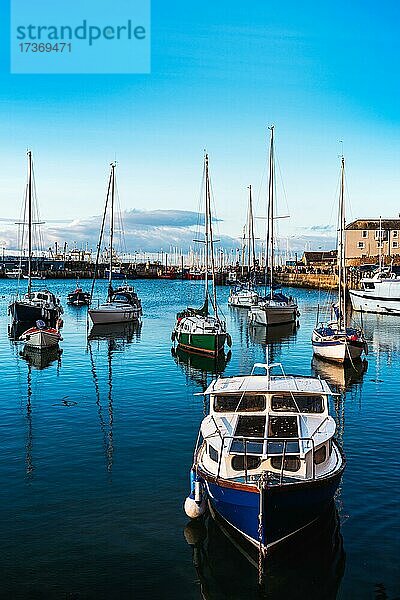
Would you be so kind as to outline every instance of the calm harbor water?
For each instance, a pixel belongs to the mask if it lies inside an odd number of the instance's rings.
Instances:
[[[43,599],[191,598],[234,599],[245,598],[400,599],[400,483],[400,439],[398,383],[400,368],[400,318],[364,315],[364,325],[371,349],[366,363],[355,372],[312,361],[310,338],[319,296],[317,291],[291,290],[300,302],[300,328],[287,327],[282,331],[250,330],[243,311],[226,308],[228,288],[218,288],[219,297],[233,340],[232,355],[217,367],[228,375],[249,372],[255,361],[264,361],[268,346],[270,359],[282,361],[288,373],[321,374],[341,393],[333,405],[348,462],[337,500],[338,517],[330,514],[317,532],[269,561],[264,589],[257,588],[257,571],[210,519],[201,527],[190,526],[182,508],[189,486],[188,476],[197,432],[205,410],[203,396],[195,396],[210,379],[207,362],[172,354],[170,336],[177,309],[201,303],[201,282],[161,281],[135,281],[145,311],[141,329],[124,328],[111,338],[100,328],[87,336],[86,309],[67,307],[64,300],[74,281],[50,281],[45,283],[61,297],[65,308],[62,353],[46,366],[20,356],[22,348],[7,337],[7,306],[17,282],[3,279],[0,283],[0,415],[1,597]],[[105,290],[105,282],[99,282],[98,291]]]

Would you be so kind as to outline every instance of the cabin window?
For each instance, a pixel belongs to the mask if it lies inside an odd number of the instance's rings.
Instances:
[[[314,452],[314,463],[317,465],[323,463],[326,459],[326,445],[324,445]]]
[[[241,394],[243,395],[220,395],[214,396],[214,410],[217,412],[233,412],[237,411],[244,412],[260,412],[265,410],[266,406],[266,397],[262,395]]]
[[[375,284],[371,282],[364,282],[364,289],[375,289]]]
[[[218,462],[219,458],[219,455],[217,451],[209,444],[208,447],[208,451],[210,459],[214,461],[214,462]]]
[[[235,432],[235,439],[232,440],[231,448],[231,452],[238,452],[256,454],[262,454],[263,450],[265,430],[266,418],[265,416],[239,416],[239,417]],[[245,438],[245,440],[237,439],[238,437]]]
[[[319,395],[309,395],[305,394],[301,395],[295,394],[280,394],[271,396],[271,410],[278,412],[289,412],[312,413],[322,413],[324,410],[324,404],[323,397]]]
[[[235,432],[235,436],[242,437],[255,437],[264,438],[266,418],[265,416],[240,416],[237,424]]]
[[[231,465],[233,470],[238,471],[246,471],[246,461],[247,463],[247,470],[251,470],[259,468],[261,464],[261,458],[256,456],[246,455],[247,456],[241,455],[236,455],[232,457],[232,461]]]
[[[362,241],[359,241],[358,244],[358,248],[360,249],[364,249],[365,245],[366,244]]]
[[[278,417],[272,416],[269,418],[268,437],[289,438],[298,437],[298,425],[296,416],[280,416]]]
[[[291,456],[289,457],[285,457],[284,464],[284,470],[287,471],[295,472],[299,470],[301,465],[300,460],[298,456]],[[282,470],[282,456],[275,456],[271,458],[271,468]]]
[[[362,232],[362,236],[363,238],[367,238],[368,236],[368,230],[363,230]]]

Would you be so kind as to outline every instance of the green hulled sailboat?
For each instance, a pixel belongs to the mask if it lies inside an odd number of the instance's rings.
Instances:
[[[204,163],[204,184],[205,206],[205,278],[204,301],[202,308],[188,308],[178,313],[176,323],[172,335],[172,340],[177,342],[178,346],[187,351],[212,356],[217,356],[222,353],[226,342],[231,345],[230,335],[226,331],[226,322],[220,318],[218,311],[215,282],[215,265],[213,247],[213,239],[211,209],[211,200],[208,157],[206,153]],[[210,271],[212,284],[210,289],[208,276]]]

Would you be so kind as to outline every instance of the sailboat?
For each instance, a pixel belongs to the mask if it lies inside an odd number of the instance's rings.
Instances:
[[[188,308],[177,314],[177,320],[171,336],[173,341],[177,341],[179,347],[189,351],[212,356],[216,356],[223,352],[225,343],[231,344],[231,337],[226,331],[226,322],[219,317],[216,293],[215,278],[215,263],[214,259],[211,208],[211,200],[208,156],[206,153],[204,161],[204,169],[205,217],[205,275],[204,302],[200,309]],[[210,295],[208,273],[211,268],[212,293]],[[210,315],[209,300],[211,304],[214,315]]]
[[[21,225],[27,225],[28,231],[28,269],[27,280],[28,278],[27,292],[23,298],[14,300],[9,306],[9,313],[12,317],[13,323],[17,322],[33,324],[39,320],[44,321],[47,326],[54,327],[58,324],[63,310],[60,301],[53,293],[46,289],[35,291],[32,290],[32,281],[33,277],[32,270],[33,228],[34,225],[39,225],[38,222],[33,223],[34,201],[34,194],[35,190],[32,151],[27,151],[28,163],[28,178],[26,188],[24,212],[24,219]],[[28,221],[24,222],[27,215]]]
[[[323,359],[340,363],[360,358],[363,351],[367,353],[368,349],[366,340],[361,329],[352,328],[347,326],[346,280],[345,251],[345,203],[344,198],[345,164],[343,155],[341,161],[341,177],[339,207],[338,265],[338,302],[331,306],[334,318],[327,323],[318,323],[318,313],[317,317],[317,324],[312,334],[313,355]]]
[[[252,199],[252,188],[250,184],[249,189],[249,203],[247,225],[247,244],[248,248],[247,257],[248,278],[247,282],[241,282],[231,288],[228,300],[228,305],[234,307],[250,308],[258,304],[259,296],[254,286],[255,268],[255,249],[254,226]],[[243,252],[244,250],[244,243],[243,245]]]
[[[114,226],[114,210],[116,186],[116,181],[115,172],[116,164],[114,161],[111,165],[108,187],[97,252],[95,272],[95,276],[93,280],[90,298],[90,304],[92,303],[93,293],[95,283],[106,216],[109,200],[110,202],[110,242],[109,257],[108,280],[108,293],[106,302],[100,305],[96,308],[90,308],[88,312],[91,319],[94,324],[108,324],[130,322],[140,320],[142,313],[141,302],[132,286],[124,286],[114,290],[112,285],[113,277],[113,248]]]
[[[274,216],[275,193],[275,169],[274,146],[274,126],[271,126],[269,165],[268,219],[266,242],[267,262],[265,270],[265,299],[259,301],[257,306],[250,307],[249,316],[251,324],[269,326],[295,322],[299,315],[297,303],[292,297],[288,297],[281,291],[279,292],[274,290],[274,257],[275,251],[274,228],[274,221],[277,217]],[[268,270],[270,289],[269,294],[267,294],[267,284]]]

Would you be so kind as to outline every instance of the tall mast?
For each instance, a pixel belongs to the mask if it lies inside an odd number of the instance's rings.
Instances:
[[[275,186],[274,175],[275,177],[274,168],[274,126],[269,127],[271,132],[270,145],[269,172],[269,183],[268,206],[268,229],[267,244],[269,240],[269,247],[270,277],[270,297],[273,298],[273,281],[274,259],[274,198]]]
[[[215,264],[214,249],[211,208],[211,191],[209,175],[208,155],[206,155],[206,294],[208,294],[208,265],[210,262],[212,277],[212,301],[215,317],[218,321],[218,311],[216,294],[215,275]]]
[[[110,299],[112,291],[112,277],[113,255],[113,246],[114,224],[114,209],[115,187],[115,168],[116,164],[114,161],[111,165],[111,201],[110,224],[110,246],[109,269],[109,291],[108,289],[109,299]]]
[[[208,216],[209,206],[209,172],[208,153],[205,156],[205,300],[208,301],[208,280],[209,258],[209,237],[210,233],[209,228],[209,220]]]
[[[27,292],[29,297],[31,296],[32,284],[31,277],[32,279],[32,175],[32,153],[30,150],[27,152],[28,158],[28,285]]]
[[[382,243],[383,239],[382,230],[382,218],[380,215],[379,220],[379,272],[381,272],[382,268]]]
[[[338,273],[338,307],[339,311],[338,320],[338,325],[339,331],[346,327],[346,276],[345,253],[345,214],[344,191],[345,163],[344,155],[341,158],[341,180],[340,189],[339,212],[339,251],[338,262],[339,266]]]
[[[249,282],[250,278],[251,270],[254,270],[255,266],[255,251],[254,228],[253,210],[252,201],[252,186],[250,185],[248,186],[249,192],[249,201],[248,224],[248,268]]]

